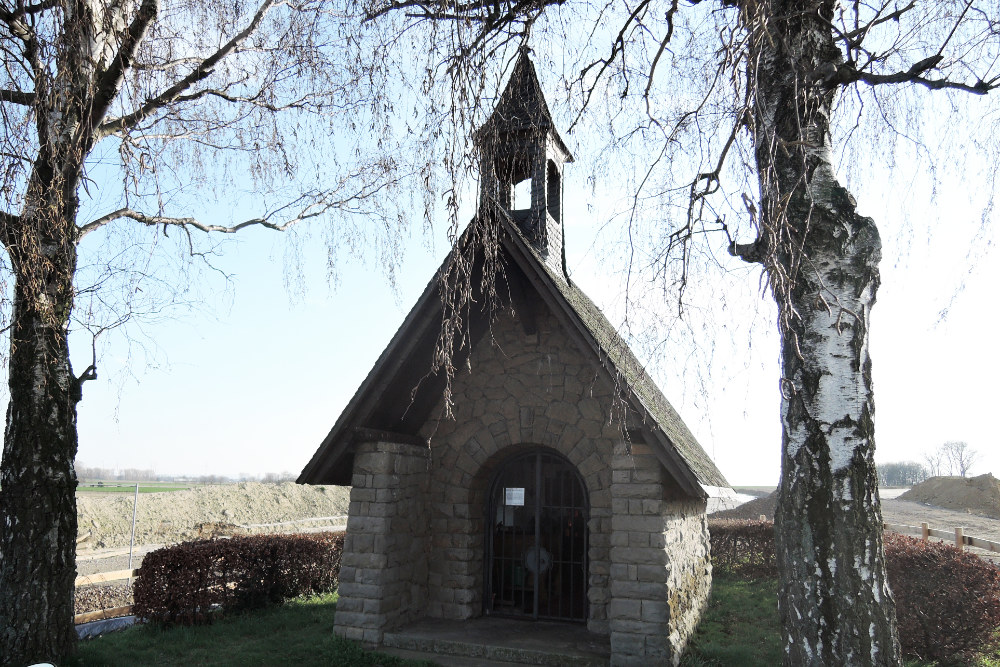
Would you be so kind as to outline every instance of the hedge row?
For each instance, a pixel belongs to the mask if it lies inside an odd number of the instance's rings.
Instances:
[[[951,545],[887,533],[885,539],[888,581],[896,601],[898,626],[901,644],[907,653],[921,658],[952,661],[970,656],[993,645],[1000,622],[1000,569],[982,558]]]
[[[177,623],[188,625],[211,622],[211,611],[220,607],[229,612],[257,608],[299,595],[332,591],[336,588],[344,537],[343,532],[287,535],[264,535],[193,541],[159,549],[145,556],[134,584],[134,612],[139,618],[168,624]]]
[[[711,539],[711,552],[713,567],[716,571],[724,572],[750,579],[772,578],[777,576],[773,522],[753,520],[709,520],[709,528]]]
[[[905,653],[926,660],[959,661],[995,645],[1000,621],[1000,570],[994,564],[948,544],[924,541],[886,532],[885,543],[888,582],[895,598],[900,642]],[[711,520],[710,525],[713,567],[718,571],[751,579],[777,576],[773,522]]]

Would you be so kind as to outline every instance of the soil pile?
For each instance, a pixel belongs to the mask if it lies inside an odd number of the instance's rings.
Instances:
[[[900,500],[923,503],[947,509],[963,511],[1000,520],[1000,482],[989,473],[972,478],[954,477],[947,476],[932,477],[917,485],[905,493],[899,496]]]
[[[337,522],[312,522],[300,520],[323,517],[341,517],[348,514],[350,487],[301,485],[289,482],[277,484],[245,482],[236,484],[197,487],[186,491],[139,494],[136,516],[136,544],[163,544],[215,536],[267,532],[285,532],[317,529]],[[133,495],[84,493],[77,496],[79,549],[121,547],[129,547],[133,508]],[[260,526],[284,522],[286,526]]]
[[[761,515],[765,515],[769,521],[773,521],[777,502],[777,493],[776,491],[768,495],[745,503],[735,508],[714,513],[709,516],[713,519],[758,520]]]

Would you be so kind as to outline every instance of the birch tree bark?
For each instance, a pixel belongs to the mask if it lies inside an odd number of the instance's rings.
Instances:
[[[53,69],[44,66],[32,34],[24,41],[35,83],[33,104],[46,112],[35,115],[39,151],[28,177],[21,216],[4,215],[0,221],[0,239],[9,256],[14,280],[10,338],[9,395],[2,464],[0,468],[0,501],[5,525],[0,538],[0,664],[9,665],[58,660],[73,653],[76,639],[73,616],[77,522],[75,496],[77,481],[72,465],[77,451],[76,411],[81,381],[73,375],[69,357],[68,328],[74,293],[73,279],[77,258],[77,189],[90,138],[85,129],[90,84],[95,67],[100,61],[98,27],[87,4],[72,2],[61,8],[72,20],[56,50]]]
[[[756,95],[752,130],[761,196],[761,232],[753,249],[766,268],[780,313],[781,362],[782,469],[775,522],[780,579],[779,607],[784,633],[786,665],[899,665],[900,656],[893,599],[886,581],[881,512],[874,459],[873,397],[869,351],[869,324],[879,282],[880,239],[874,221],[857,213],[853,197],[835,178],[831,153],[830,120],[836,89],[822,73],[835,71],[843,59],[829,28],[834,2],[771,2],[766,16],[743,15],[750,35]]]
[[[77,410],[84,382],[96,377],[96,360],[79,376],[73,375],[68,340],[76,292],[78,245],[108,225],[131,225],[137,231],[125,246],[150,248],[159,233],[175,229],[191,262],[205,258],[193,234],[200,232],[232,233],[254,225],[279,231],[312,218],[342,223],[357,214],[368,228],[351,239],[364,245],[365,234],[393,236],[400,218],[394,204],[373,201],[396,183],[404,161],[388,159],[375,147],[350,145],[358,116],[373,104],[366,81],[372,70],[338,33],[353,7],[330,1],[233,3],[105,0],[0,1],[0,44],[6,56],[0,80],[0,238],[0,320],[10,308],[9,394],[0,477],[0,666],[60,662],[74,652],[76,635],[73,623],[75,578]],[[176,210],[189,183],[221,176],[273,202],[255,218],[222,224],[196,219]],[[89,221],[79,219],[81,194],[96,145],[112,144],[99,161],[116,163],[115,179],[98,183],[94,206],[117,206]],[[329,137],[338,136],[351,156],[338,161]],[[343,237],[336,227],[330,233],[331,248]],[[156,285],[171,283],[177,276],[156,276]],[[312,165],[306,157],[323,152]]]
[[[537,45],[553,62],[575,107],[574,126],[589,111],[612,138],[607,147],[618,157],[636,163],[627,235],[630,240],[644,212],[655,219],[657,245],[627,270],[648,261],[657,280],[683,300],[694,244],[723,233],[733,254],[763,267],[780,314],[782,469],[776,518],[786,665],[899,665],[900,659],[893,600],[886,583],[881,517],[874,463],[873,392],[868,348],[870,317],[879,284],[880,237],[874,221],[856,211],[856,201],[837,178],[831,145],[831,122],[838,94],[848,93],[881,110],[885,100],[872,91],[890,86],[986,95],[1000,87],[1000,13],[995,2],[910,0],[839,4],[831,0],[723,0],[685,3],[638,0],[629,3],[553,0],[452,3],[429,0],[367,0],[369,21],[393,15],[406,31],[426,23],[429,51],[447,65],[447,84],[429,106],[451,108],[457,144],[477,125],[471,118],[478,100],[492,93],[482,71],[516,47]],[[890,117],[875,115],[875,131],[894,136]],[[693,176],[675,174],[675,162],[694,163]],[[741,243],[748,230],[754,241]]]

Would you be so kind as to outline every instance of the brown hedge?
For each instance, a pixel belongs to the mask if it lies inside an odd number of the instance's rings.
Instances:
[[[901,644],[906,653],[927,660],[939,660],[947,664],[966,664],[966,660],[976,653],[992,647],[1000,624],[1000,570],[994,564],[951,545],[885,533],[888,581],[896,601],[897,619]]]
[[[944,543],[928,542],[891,533],[884,533],[888,581],[895,599],[900,640],[904,653],[926,660],[938,660],[945,664],[966,664],[972,655],[994,647],[1000,622],[1000,568],[970,553]],[[764,521],[709,520],[713,569],[749,579],[777,577],[773,523]]]
[[[342,533],[249,536],[188,542],[156,550],[145,556],[134,585],[134,612],[139,618],[164,623],[197,624],[211,622],[211,612],[219,608],[232,612],[274,604],[299,595],[331,591],[336,588],[344,537]]]
[[[720,520],[709,520],[708,524],[710,532],[712,561],[714,570],[751,579],[777,577],[777,572],[773,523],[768,521]]]

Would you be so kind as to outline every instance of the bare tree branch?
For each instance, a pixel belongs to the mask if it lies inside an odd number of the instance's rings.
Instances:
[[[143,0],[133,20],[122,35],[119,49],[110,66],[101,76],[98,83],[90,120],[91,131],[102,122],[118,92],[133,58],[150,25],[155,18],[159,9],[159,0]]]
[[[848,41],[851,46],[859,45],[871,30],[873,28],[883,23],[891,21],[897,21],[906,13],[913,9],[916,5],[916,0],[911,0],[907,5],[883,16],[880,9],[875,19],[870,21],[862,27],[841,35],[842,38]]]
[[[34,93],[20,91],[16,90],[2,89],[0,92],[0,102],[5,102],[29,106],[33,104],[35,99]]]
[[[902,71],[891,74],[881,74],[870,72],[859,71],[849,64],[841,65],[830,79],[832,83],[846,84],[860,82],[873,86],[889,84],[914,83],[935,90],[947,89],[958,90],[979,95],[984,95],[1000,86],[1000,75],[984,80],[980,79],[973,85],[949,80],[948,78],[932,79],[926,78],[921,74],[934,68],[942,58],[941,54],[936,55],[915,64],[906,71]]]
[[[47,1],[29,5],[21,6],[14,10],[0,9],[0,21],[8,23],[19,20],[25,16],[37,14],[57,6],[58,0],[45,0]]]
[[[127,207],[118,209],[102,216],[80,227],[77,236],[78,243],[88,234],[116,220],[123,219],[130,219],[151,227],[159,225],[194,229],[207,233],[219,233],[232,234],[249,227],[258,226],[277,231],[284,231],[301,222],[316,218],[334,210],[351,212],[351,207],[371,198],[396,181],[387,182],[379,182],[369,185],[346,197],[334,197],[333,193],[313,191],[303,194],[291,202],[267,213],[263,216],[246,220],[234,225],[220,225],[204,223],[193,217],[176,217],[146,214]]]
[[[177,99],[193,86],[210,76],[218,64],[229,55],[256,30],[270,9],[277,5],[282,0],[265,0],[260,6],[252,19],[246,27],[210,56],[202,61],[196,68],[181,80],[158,95],[151,98],[138,109],[131,113],[104,123],[95,130],[96,140],[132,128],[143,120]]]

